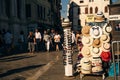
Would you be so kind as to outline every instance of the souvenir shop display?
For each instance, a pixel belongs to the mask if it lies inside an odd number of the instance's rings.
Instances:
[[[64,31],[63,29],[64,33],[64,37],[63,50],[64,48],[63,53],[63,62],[65,69],[65,76],[73,76],[73,66],[72,53],[72,49],[71,44],[72,40],[72,36],[70,24],[71,24],[68,19],[65,19],[63,23],[62,24]]]
[[[83,57],[80,61],[80,62],[79,66],[81,67],[80,70],[80,78],[83,78],[83,76],[89,74],[98,75],[102,75],[102,79],[105,79],[105,75],[107,71],[105,70],[109,67],[104,66],[104,63],[107,63],[108,64],[110,60],[111,56],[110,49],[110,34],[112,30],[112,28],[106,21],[105,23],[105,19],[104,16],[102,12],[98,12],[96,16],[95,15],[95,20],[94,25],[87,25],[83,27],[81,31],[83,36],[82,39],[83,48],[81,49],[81,53]]]

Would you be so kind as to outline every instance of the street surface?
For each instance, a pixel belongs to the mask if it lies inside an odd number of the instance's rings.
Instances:
[[[64,76],[64,66],[62,62],[62,51],[57,52],[55,51],[53,52],[42,52],[36,53],[32,55],[27,53],[17,54],[16,54],[9,56],[4,57],[0,57],[0,80],[80,80],[79,75],[72,77],[68,77]],[[102,76],[98,76],[89,75],[85,76],[84,76],[82,80],[102,80]],[[73,62],[75,65],[77,53],[75,53],[73,54],[73,58],[74,62]],[[111,77],[107,77],[106,80],[115,80]]]

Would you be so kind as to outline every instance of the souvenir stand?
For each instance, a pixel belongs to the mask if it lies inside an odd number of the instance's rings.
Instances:
[[[81,53],[83,56],[83,57],[80,61],[80,79],[84,78],[83,77],[83,76],[91,74],[94,75],[101,75],[103,80],[105,79],[105,73],[107,72],[108,66],[104,66],[105,63],[109,64],[109,61],[111,57],[110,54],[111,56],[110,49],[110,37],[109,35],[112,29],[110,25],[106,22],[105,21],[103,15],[102,11],[101,13],[100,11],[95,17],[95,22],[93,22],[93,25],[87,25],[82,28],[82,32],[81,30],[83,36],[82,39],[83,49],[82,47]]]
[[[63,23],[62,22],[62,26],[64,30],[64,38],[63,49],[64,47],[63,54],[63,62],[65,69],[65,76],[71,77],[72,75],[73,77],[73,67],[72,54],[72,50],[71,43],[72,39],[70,38],[72,38],[71,27],[70,26],[71,24],[68,19],[65,19]]]

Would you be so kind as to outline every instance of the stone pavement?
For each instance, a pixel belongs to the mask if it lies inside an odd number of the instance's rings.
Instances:
[[[33,55],[27,54],[27,53],[11,55],[12,56],[0,57],[0,80],[80,80],[79,75],[72,77],[65,77],[64,74],[64,66],[62,62],[62,51],[57,52],[53,51],[55,52],[44,52],[36,53]],[[86,76],[81,80],[89,80],[87,79],[96,80],[102,80],[102,77],[100,76]],[[76,61],[76,59],[77,53],[74,53],[73,56],[74,61],[73,63],[77,62]],[[107,77],[106,80],[114,80],[113,78],[109,77]]]
[[[48,64],[49,62],[54,61],[57,55],[57,53],[55,52],[49,52],[51,53],[43,52],[38,52],[40,53],[36,53],[32,55],[28,54],[29,53],[15,54],[10,56],[0,57],[0,80],[25,80],[30,77],[34,74],[40,69]]]
[[[40,75],[39,79],[36,80],[39,80],[102,80],[102,76],[92,75],[87,75],[86,77],[86,75],[81,79],[80,78],[80,76],[79,75],[71,77],[66,77],[64,74],[64,67],[62,63],[62,57],[60,54],[59,59],[51,68],[50,67],[48,71],[41,76]],[[113,77],[108,77],[104,80],[114,80]],[[75,54],[77,53],[73,54],[74,63],[75,63],[75,59],[77,54]]]

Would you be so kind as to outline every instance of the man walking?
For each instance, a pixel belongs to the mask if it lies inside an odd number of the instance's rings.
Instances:
[[[41,34],[38,30],[37,28],[35,31],[35,35],[36,47],[36,51],[39,51],[40,49],[40,43],[42,38]]]

